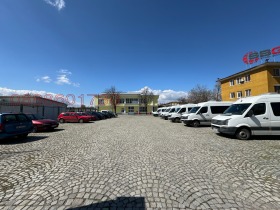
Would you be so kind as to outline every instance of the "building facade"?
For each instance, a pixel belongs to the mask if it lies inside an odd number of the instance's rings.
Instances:
[[[119,114],[141,114],[150,113],[153,111],[157,110],[158,106],[158,101],[159,95],[153,95],[151,100],[148,104],[147,109],[147,111],[145,106],[141,101],[141,95],[137,93],[120,93],[118,98],[117,101],[116,112]],[[114,112],[114,109],[111,104],[109,99],[103,94],[101,94],[94,97],[94,105],[97,110],[109,110]]]
[[[58,115],[62,112],[65,112],[67,108],[67,104],[52,100],[36,96],[22,96],[18,95],[20,96],[0,96],[0,113],[8,112],[12,112],[16,113],[20,112],[24,113],[37,114],[46,118],[56,120]]]
[[[266,93],[272,92],[276,92],[280,93],[280,62],[268,62],[251,68],[244,71],[239,72],[230,76],[220,79],[219,80],[221,84],[221,93],[223,101],[235,101],[240,98],[251,96],[254,96]]]

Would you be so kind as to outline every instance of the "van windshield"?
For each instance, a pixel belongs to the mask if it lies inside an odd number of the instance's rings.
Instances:
[[[225,110],[223,114],[226,115],[242,115],[248,108],[251,104],[252,103],[244,103],[240,104],[232,104],[229,108]]]
[[[190,113],[196,113],[199,108],[200,110],[200,107],[198,105],[197,107],[193,107],[189,112]]]

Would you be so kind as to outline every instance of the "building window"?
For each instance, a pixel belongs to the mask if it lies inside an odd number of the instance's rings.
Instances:
[[[237,84],[240,84],[244,82],[245,81],[241,78],[243,77],[238,77],[236,80]]]
[[[279,77],[280,75],[280,69],[273,69],[273,76],[275,76]]]
[[[147,107],[139,107],[139,111],[142,112],[147,112]]]
[[[126,101],[127,104],[138,104],[138,99],[136,98],[127,98]]]
[[[250,75],[246,75],[245,78],[245,82],[249,82],[250,80]]]
[[[276,93],[280,93],[280,86],[274,86],[274,89]]]
[[[233,98],[235,98],[235,93],[233,91],[231,94],[230,92],[230,96],[231,100]]]
[[[230,86],[233,86],[234,84],[234,80],[230,80]]]
[[[237,98],[241,98],[242,96],[242,91],[238,91],[237,94]]]
[[[120,104],[124,104],[124,99],[122,98],[120,99],[118,99],[118,103]]]
[[[128,111],[129,113],[134,112],[134,107],[128,107]]]
[[[98,102],[98,104],[104,104],[104,99],[99,99]]]
[[[251,89],[247,89],[249,90],[245,90],[245,95],[246,97],[251,96]]]

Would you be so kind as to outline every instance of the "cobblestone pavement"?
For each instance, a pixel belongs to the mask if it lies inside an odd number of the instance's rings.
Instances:
[[[178,123],[174,123],[150,116],[120,116],[119,118],[83,124],[61,124],[57,131],[32,134],[25,140],[12,140],[0,142],[0,209],[90,209],[247,209],[280,209],[280,141],[275,137],[263,137],[248,141],[243,141],[219,136],[211,131],[210,127],[191,128]]]

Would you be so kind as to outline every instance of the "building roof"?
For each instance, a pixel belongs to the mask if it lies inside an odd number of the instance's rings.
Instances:
[[[227,77],[218,79],[218,81],[223,82],[225,80],[231,79],[233,77],[239,76],[244,74],[245,73],[249,73],[251,72],[259,69],[266,66],[279,66],[280,68],[280,62],[267,62],[262,64],[261,64],[257,66],[255,66],[251,68],[247,69],[243,71],[238,72],[232,75],[228,76]]]

